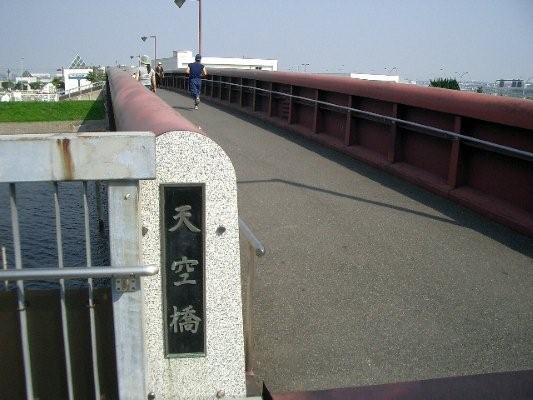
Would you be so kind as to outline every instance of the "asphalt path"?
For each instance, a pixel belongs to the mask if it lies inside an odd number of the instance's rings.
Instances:
[[[451,202],[343,155],[239,113],[203,103],[195,111],[190,97],[159,89],[157,94],[223,148],[233,162],[238,182],[239,213],[266,247],[268,253],[258,261],[254,287],[254,382],[264,382],[273,393],[348,387],[497,372],[533,369],[533,241]]]

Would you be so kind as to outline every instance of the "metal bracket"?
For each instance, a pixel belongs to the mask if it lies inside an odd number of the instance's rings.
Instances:
[[[133,276],[132,277],[124,278],[118,278],[114,279],[115,289],[116,291],[121,292],[134,292],[140,287],[139,282],[140,284],[139,277]]]

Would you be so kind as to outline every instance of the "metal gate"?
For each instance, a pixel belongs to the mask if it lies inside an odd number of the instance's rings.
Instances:
[[[0,272],[0,398],[34,398],[99,399],[144,397],[144,368],[141,277],[158,273],[158,266],[142,266],[140,250],[141,225],[139,219],[139,180],[155,178],[155,136],[147,132],[108,132],[100,133],[25,135],[0,135],[0,211],[3,215],[4,230],[0,230],[3,268]],[[105,232],[106,254],[95,263],[95,247],[103,245],[94,242],[95,232]],[[29,197],[35,204],[36,196],[43,196],[50,207],[34,206],[27,202]],[[101,202],[106,193],[107,201]]]

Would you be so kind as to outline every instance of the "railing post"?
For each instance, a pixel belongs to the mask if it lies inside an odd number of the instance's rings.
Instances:
[[[353,144],[352,125],[352,115],[351,111],[353,98],[350,94],[348,97],[348,103],[347,107],[351,109],[346,110],[346,120],[344,138],[344,142],[345,146],[349,146]]]
[[[135,291],[118,291],[114,280],[112,284],[113,311],[115,334],[119,399],[144,399],[146,394],[144,375],[144,338],[142,293],[140,289],[140,280],[137,276],[134,280]],[[139,209],[138,186],[137,180],[123,183],[113,183],[109,185],[109,230],[111,265],[115,267],[127,265],[141,265],[140,240],[140,225],[132,227],[129,221],[138,221],[140,213]],[[131,287],[131,282],[127,285],[120,285]]]
[[[453,140],[450,152],[449,165],[449,169],[447,183],[452,189],[456,188],[457,186],[461,184],[462,177],[461,168],[462,161],[461,156],[461,143],[459,139]],[[454,132],[460,133],[461,129],[461,124],[462,120],[460,116],[456,116],[454,123]]]
[[[397,162],[399,157],[400,147],[400,134],[398,130],[397,124],[393,122],[390,126],[390,138],[389,142],[388,147],[387,161],[391,163]],[[398,104],[394,103],[392,106],[392,117],[397,119],[398,115]]]
[[[315,93],[314,112],[313,122],[312,133],[315,134],[319,133],[320,125],[320,105],[317,100],[320,100],[320,91],[319,89],[315,89]]]

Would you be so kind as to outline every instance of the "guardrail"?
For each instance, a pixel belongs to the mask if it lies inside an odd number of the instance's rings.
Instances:
[[[58,101],[59,97],[59,93],[45,93],[37,91],[29,90],[27,91],[16,91],[4,92],[0,93],[0,98],[4,101]]]
[[[105,86],[105,82],[96,82],[90,84],[71,89],[63,92],[59,93],[59,100],[64,100],[79,96],[86,94],[90,94],[96,91],[102,90]]]
[[[155,172],[155,142],[153,134],[146,132],[103,133],[20,135],[0,135],[0,181],[9,193],[0,192],[9,199],[9,211],[4,203],[2,211],[11,215],[10,268],[7,262],[3,245],[0,282],[4,284],[2,317],[12,317],[2,330],[1,342],[9,344],[2,354],[4,364],[16,370],[9,387],[2,387],[2,394],[10,398],[90,398],[115,397],[133,388],[139,395],[144,396],[143,368],[143,353],[132,362],[128,355],[134,349],[142,349],[142,317],[140,303],[140,277],[156,274],[160,267],[140,265],[138,191],[138,180],[153,179]],[[107,181],[110,266],[94,265],[88,194],[88,181]],[[74,231],[79,233],[81,245],[74,264],[86,265],[78,267],[66,266],[64,236]],[[55,216],[43,222],[39,212],[33,214],[31,226],[19,223],[19,213],[37,208],[45,215]],[[58,290],[47,286],[47,290],[28,290],[27,284],[36,280],[58,281]],[[111,293],[99,291],[93,279],[99,277],[111,278]],[[77,186],[76,198],[64,200],[61,195],[65,186]],[[82,279],[86,287],[82,290],[67,287],[67,280]],[[25,199],[19,200],[17,194],[19,185],[33,190]],[[28,239],[28,230],[39,232],[38,247]],[[51,191],[52,204],[35,204],[34,198],[47,199]],[[71,221],[80,213],[84,216],[81,226]],[[55,232],[55,241],[41,242]],[[112,357],[102,363],[102,358],[116,353],[116,360]],[[37,268],[27,266],[37,259]],[[47,184],[35,188],[40,181]],[[46,328],[40,325],[46,319]]]
[[[320,75],[275,72],[211,69],[203,85],[203,100],[216,102],[255,116],[400,177],[469,208],[529,236],[533,236],[533,191],[530,178],[533,174],[533,101],[401,84],[374,82]],[[187,90],[187,79],[183,71],[166,71],[163,87],[172,90]]]

